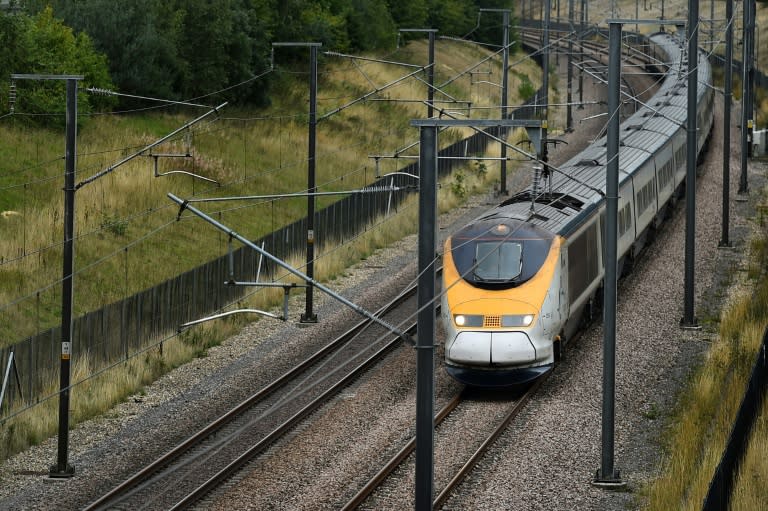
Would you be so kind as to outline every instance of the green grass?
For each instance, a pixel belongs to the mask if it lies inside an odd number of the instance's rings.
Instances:
[[[219,187],[179,174],[153,178],[153,158],[139,157],[76,191],[76,244],[75,311],[79,315],[130,295],[222,254],[226,248],[217,234],[200,229],[196,221],[175,222],[177,209],[166,196],[169,191],[183,198],[194,196],[256,195],[295,192],[307,188],[307,86],[302,79],[284,75],[283,94],[275,97],[271,109],[256,111],[225,108],[216,122],[199,124],[187,135],[158,147],[154,152],[183,153],[190,149],[193,158],[160,159],[159,172],[183,169],[219,181]],[[11,343],[58,324],[56,284],[61,277],[63,132],[30,129],[13,121],[0,123],[0,153],[8,157],[0,162],[0,210],[16,212],[0,221],[0,303],[20,303],[0,310],[0,346]],[[375,171],[369,154],[386,154],[419,138],[409,120],[424,116],[423,104],[373,101],[353,105],[317,124],[317,184],[321,191],[352,189],[372,182]],[[92,117],[82,124],[78,137],[78,183],[178,127],[202,112]],[[317,109],[321,116],[371,90],[370,80],[380,87],[403,75],[402,68],[362,63],[359,68],[347,61],[327,60],[324,64]],[[224,203],[200,208],[252,240],[306,215],[306,199],[293,199],[270,203]],[[466,69],[479,50],[453,41],[437,45],[437,81],[449,79],[457,69]],[[380,98],[415,99],[426,97],[424,84],[412,79],[379,94]],[[476,97],[467,77],[451,83],[456,95],[471,96],[476,105],[488,104],[493,98]],[[417,41],[395,58],[422,60],[426,57],[426,43]],[[453,129],[441,135],[442,146],[462,137],[465,133]],[[381,173],[395,171],[404,161],[382,160]],[[318,199],[317,209],[329,204],[335,198]],[[53,286],[38,299],[36,289]],[[525,74],[531,74],[532,63],[524,63]]]
[[[140,157],[77,192],[75,305],[77,314],[111,303],[226,252],[225,236],[189,215],[176,223],[177,208],[165,197],[169,191],[182,197],[263,194],[300,191],[306,187],[306,84],[285,79],[284,94],[275,97],[269,111],[224,111],[220,120],[194,133],[190,144],[195,159],[161,160],[160,172],[181,168],[218,180],[222,185],[217,188],[180,175],[152,178],[152,159]],[[0,199],[4,208],[21,213],[0,219],[0,303],[20,302],[0,311],[0,345],[6,345],[59,322],[60,292],[58,284],[36,295],[34,291],[60,279],[61,264],[63,160],[15,175],[11,171],[59,157],[63,152],[63,133],[31,130],[15,123],[0,123],[0,153],[16,155],[0,162]],[[350,189],[372,182],[375,170],[367,155],[387,153],[418,139],[418,131],[410,127],[410,120],[424,116],[425,107],[418,103],[372,102],[353,106],[318,125],[317,183],[321,190]],[[153,348],[102,373],[84,357],[78,357],[73,376],[73,424],[98,415],[171,369],[195,357],[206,355],[207,349],[236,332],[247,319],[241,317],[209,323],[163,343],[163,351]],[[78,180],[84,179],[186,122],[191,115],[102,116],[86,121],[78,136]],[[418,199],[411,197],[392,218],[376,222],[360,236],[339,246],[329,239],[315,266],[315,277],[326,282],[345,274],[347,268],[383,247],[416,231]],[[226,204],[202,209],[252,240],[306,214],[305,199],[259,204]],[[365,74],[348,62],[329,64],[321,80],[319,112],[328,111],[368,91],[370,79],[380,86],[404,74],[391,66],[359,64]],[[56,399],[46,399],[4,422],[0,438],[0,460],[56,432]],[[440,209],[455,208],[465,197],[498,184],[498,163],[479,166],[472,162],[462,171],[466,177],[455,194],[448,180],[441,189]],[[437,45],[437,83],[470,66],[478,58],[478,47],[455,42]],[[281,306],[282,290],[262,290],[242,300],[239,306],[268,310]],[[497,98],[487,97],[465,77],[451,83],[452,95],[472,97],[474,105],[496,104]],[[382,97],[409,99],[427,97],[422,82],[414,82],[381,93]],[[418,40],[393,59],[425,60],[427,43]],[[471,134],[471,130],[452,130],[441,133],[441,146]],[[186,151],[186,140],[181,139],[157,149],[165,153]],[[383,160],[380,173],[393,172],[403,165],[403,160]],[[528,60],[519,65],[525,75],[535,76],[536,66]],[[58,374],[50,374],[49,394],[55,396]],[[49,179],[17,190],[9,185]],[[497,109],[475,111],[474,117],[494,115]],[[487,63],[498,70],[501,62]],[[510,103],[520,102],[512,93]],[[512,142],[523,136],[517,131]]]

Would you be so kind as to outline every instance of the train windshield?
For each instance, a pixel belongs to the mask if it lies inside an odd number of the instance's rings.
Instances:
[[[522,267],[522,244],[513,242],[480,242],[476,244],[476,252],[474,274],[478,280],[489,282],[498,282],[511,281],[520,275]]]
[[[554,234],[533,224],[514,219],[504,218],[485,218],[465,227],[452,236],[451,251],[456,268],[460,274],[468,283],[480,287],[499,289],[518,286],[529,280],[539,271],[549,252]]]

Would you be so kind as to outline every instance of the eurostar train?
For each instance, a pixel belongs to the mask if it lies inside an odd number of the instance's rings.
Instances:
[[[605,188],[607,162],[607,139],[602,137],[550,175],[548,187],[534,183],[452,235],[444,244],[441,318],[445,328],[445,363],[448,374],[469,386],[500,387],[529,383],[552,368],[564,345],[591,316],[599,314],[604,272]],[[657,33],[649,39],[666,58],[667,74],[653,99],[621,124],[619,153],[618,272],[635,258],[665,217],[668,206],[683,194],[686,174],[687,62],[683,38],[670,33]],[[713,96],[711,66],[702,52],[698,52],[697,156],[706,146],[713,122]]]

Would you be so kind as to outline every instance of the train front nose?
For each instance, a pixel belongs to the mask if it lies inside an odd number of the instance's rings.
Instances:
[[[534,362],[537,358],[535,347],[526,333],[522,332],[488,331],[490,332],[462,331],[457,334],[454,341],[449,348],[447,355],[448,360],[460,364],[485,366],[526,364]]]

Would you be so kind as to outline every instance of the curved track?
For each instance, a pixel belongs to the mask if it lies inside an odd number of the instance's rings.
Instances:
[[[364,321],[271,384],[238,405],[222,417],[196,433],[161,458],[152,463],[90,505],[85,509],[176,509],[187,508],[206,496],[317,409],[330,400],[342,388],[401,342],[392,335],[372,348],[372,338],[381,341],[386,333]],[[456,473],[434,502],[439,506],[471,469],[484,451],[524,406],[544,379],[510,405],[506,418],[498,424]],[[416,306],[403,303],[413,299],[416,291],[413,287],[407,295],[383,308],[377,314],[385,314],[392,309],[399,307],[412,311]],[[362,490],[347,506],[356,507],[376,487],[377,483],[368,490]],[[382,474],[390,472],[409,456],[407,445],[391,468],[382,470]],[[451,410],[446,408],[438,417],[448,417]],[[401,323],[402,319],[387,319],[394,324]],[[457,395],[455,406],[461,402]]]

